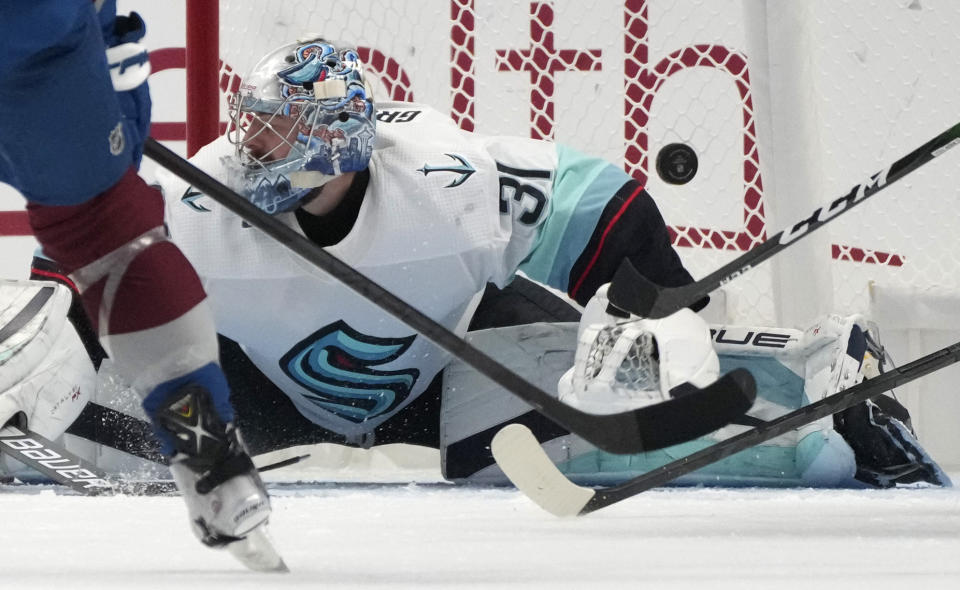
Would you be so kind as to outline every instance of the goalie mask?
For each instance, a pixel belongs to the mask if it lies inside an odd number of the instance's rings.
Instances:
[[[342,174],[365,169],[370,161],[375,137],[374,105],[371,91],[364,78],[363,66],[355,49],[338,47],[322,38],[285,45],[269,53],[256,65],[230,100],[231,121],[230,141],[236,145],[235,155],[224,158],[231,187],[267,213],[276,214],[294,209],[317,187]]]

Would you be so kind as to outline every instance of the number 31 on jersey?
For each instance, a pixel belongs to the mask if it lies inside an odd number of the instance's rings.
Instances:
[[[547,198],[542,187],[546,188],[552,181],[552,172],[548,170],[526,169],[519,169],[497,162],[497,169],[499,173],[500,199],[499,210],[502,215],[509,215],[513,208],[520,224],[533,226],[537,224],[546,210]]]

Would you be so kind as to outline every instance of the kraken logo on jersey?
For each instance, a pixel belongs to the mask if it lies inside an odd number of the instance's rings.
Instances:
[[[210,212],[210,210],[202,204],[194,202],[205,195],[192,186],[189,186],[186,190],[181,198],[181,202],[199,212]]]
[[[387,371],[370,368],[395,360],[409,348],[416,336],[397,338],[379,338],[360,333],[339,319],[312,334],[300,342],[281,358],[280,365],[285,374],[308,391],[304,396],[312,403],[350,421],[361,422],[391,411],[408,397],[419,375],[418,369]]]

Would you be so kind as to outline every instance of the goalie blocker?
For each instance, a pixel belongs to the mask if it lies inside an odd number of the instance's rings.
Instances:
[[[96,373],[78,334],[66,316],[72,300],[72,292],[63,285],[51,282],[0,280],[0,427],[12,421],[22,428],[27,428],[49,439],[58,438],[80,414],[96,387]],[[26,479],[35,474],[21,464],[3,455],[0,468],[5,474]]]

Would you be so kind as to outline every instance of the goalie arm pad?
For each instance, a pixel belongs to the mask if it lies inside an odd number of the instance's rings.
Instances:
[[[71,292],[64,286],[47,282],[1,280],[0,285],[0,425],[22,413],[30,429],[47,438],[57,438],[77,418],[95,386],[95,371],[74,328],[66,319],[71,300]]]
[[[658,284],[665,286],[680,286],[693,282],[693,278],[683,265],[676,250],[672,247],[668,228],[654,200],[639,182],[624,175],[625,183],[607,202],[585,248],[571,268],[568,294],[581,305],[585,304],[601,286],[610,282],[623,259],[628,259],[641,274]],[[708,304],[709,296],[689,306],[697,312]],[[621,169],[609,170],[609,174],[623,174]]]

